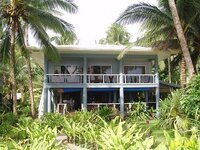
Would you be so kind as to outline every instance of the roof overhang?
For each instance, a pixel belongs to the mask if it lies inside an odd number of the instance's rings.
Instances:
[[[60,54],[114,54],[118,56],[124,51],[126,54],[131,55],[157,55],[159,60],[159,61],[167,58],[172,55],[179,53],[179,50],[175,49],[176,50],[162,50],[154,48],[148,47],[129,47],[118,45],[88,45],[90,46],[84,45],[60,45],[55,47],[57,48],[57,49]],[[43,51],[39,48],[31,46],[30,46],[27,48],[31,51],[31,55],[34,60],[42,67],[44,66],[44,58]],[[121,57],[124,57],[125,54],[121,54],[124,55]]]

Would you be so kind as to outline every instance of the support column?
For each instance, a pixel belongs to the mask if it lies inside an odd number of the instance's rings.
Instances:
[[[121,118],[124,118],[124,89],[122,85],[120,88],[120,112]]]
[[[146,104],[146,109],[147,109],[149,105],[148,101],[149,103],[148,95],[148,91],[144,91],[145,100]]]
[[[84,85],[83,92],[83,98],[82,109],[83,111],[87,111],[87,59],[85,56],[84,58],[83,62],[84,60],[83,65],[83,74],[84,74],[83,78],[83,82],[85,86]]]
[[[48,111],[48,107],[47,104],[48,106],[47,100],[48,102],[48,88],[46,87],[44,87],[44,91],[43,104],[43,113],[49,112]],[[46,86],[45,84],[44,86]]]
[[[159,109],[159,105],[160,93],[159,86],[158,87],[157,86],[155,91],[156,97],[156,115],[158,119],[160,115]]]
[[[144,95],[145,93],[145,101],[148,105],[149,100],[148,97],[148,91],[145,91]]]
[[[47,91],[47,98],[48,96],[47,103],[47,112],[50,113],[51,111],[51,97],[52,99],[51,90],[49,88]]]
[[[115,90],[114,93],[114,103],[117,103],[117,94]]]
[[[119,66],[120,80],[120,85],[121,83],[120,88],[120,94],[119,92],[120,96],[120,110],[121,118],[124,118],[124,95],[123,80],[123,69],[122,60],[119,61]]]
[[[43,113],[49,112],[48,111],[48,105],[47,107],[48,103],[47,105],[48,99],[48,90],[47,86],[48,80],[47,76],[48,72],[48,61],[46,57],[44,55],[44,86],[43,84],[44,88],[43,86],[44,90],[43,105]]]
[[[62,93],[59,93],[60,97],[59,95],[59,104],[62,103]]]
[[[83,89],[83,100],[82,109],[83,111],[87,111],[87,88],[86,85]]]
[[[110,104],[112,101],[112,93],[110,92],[108,94],[108,98]]]
[[[57,93],[54,93],[56,92],[52,90],[53,100],[53,110],[54,114],[56,111],[57,99],[58,97]]]
[[[155,71],[156,77],[155,78],[155,82],[157,85],[155,92],[156,98],[156,116],[159,117],[159,113],[160,115],[159,110],[159,105],[160,93],[159,80],[158,67],[159,67],[158,64],[158,56],[156,56],[155,61]]]

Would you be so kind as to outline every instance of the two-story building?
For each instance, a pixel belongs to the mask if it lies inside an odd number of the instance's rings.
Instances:
[[[159,61],[168,57],[173,54],[172,51],[167,51],[155,49],[147,47],[133,47],[127,50],[125,55],[121,59],[117,59],[119,55],[125,48],[125,46],[107,45],[81,46],[79,45],[65,45],[61,46],[57,46],[57,48],[61,58],[59,63],[54,63],[46,58],[44,56],[42,51],[33,47],[28,48],[32,51],[32,56],[44,69],[44,87],[39,110],[40,115],[45,112],[53,112],[60,111],[60,108],[70,111],[81,109],[85,111],[91,109],[98,108],[105,105],[115,107],[119,109],[122,116],[124,116],[124,112],[131,107],[131,104],[139,101],[146,102],[148,106],[151,106],[157,109],[159,108],[159,87],[158,64]]]

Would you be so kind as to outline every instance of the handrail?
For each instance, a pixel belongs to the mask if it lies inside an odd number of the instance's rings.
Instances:
[[[120,103],[87,103],[87,106],[90,107],[97,108],[99,111],[100,107],[105,106],[113,106],[115,108],[118,106],[120,106]],[[137,105],[139,103],[137,102],[130,102],[128,103],[124,103],[124,105],[129,111],[131,109],[133,105]],[[148,104],[156,104],[156,102],[141,102],[144,103],[145,105]]]
[[[83,78],[85,75],[87,79],[87,83],[102,83],[106,84],[111,83],[119,83],[120,81],[119,79],[121,75],[123,79],[123,83],[128,84],[133,84],[138,83],[136,84],[149,83],[155,83],[156,81],[156,74],[47,74],[48,82],[51,83],[83,83]]]

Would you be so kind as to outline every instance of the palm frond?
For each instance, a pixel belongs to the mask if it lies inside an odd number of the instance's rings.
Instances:
[[[44,28],[52,30],[57,33],[62,33],[62,34],[66,32],[70,32],[76,34],[74,33],[74,29],[73,25],[72,25],[65,21],[55,16],[48,12],[42,10],[38,10],[38,9],[33,7],[27,6],[28,18],[29,23],[31,20],[35,21],[31,23],[37,22],[35,23],[40,24],[44,27]],[[25,17],[24,21],[26,19]]]
[[[36,23],[31,24],[32,20],[29,24],[34,36],[35,37],[36,37],[38,43],[44,51],[45,56],[54,62],[57,62],[59,59],[59,55],[56,48],[50,43],[49,38],[44,28],[40,24],[36,24]]]
[[[78,10],[78,6],[72,1],[74,0],[30,0],[32,1],[28,0],[27,0],[29,4],[32,4],[32,6],[39,8],[39,9],[51,11],[55,9],[59,9],[59,8],[69,13],[72,13],[73,14],[77,12]]]
[[[159,9],[155,6],[151,5],[147,3],[140,3],[138,4],[134,4],[128,7],[120,16],[117,20],[117,22],[124,24],[130,24],[139,22],[144,23],[148,24],[149,26],[152,25],[156,26],[163,23],[163,22],[167,23],[171,22],[172,18],[167,14],[166,14]]]
[[[8,60],[10,53],[11,40],[10,33],[10,29],[11,28],[7,27],[3,34],[1,43],[0,44],[0,59],[1,57],[0,62],[3,63],[4,63]]]

